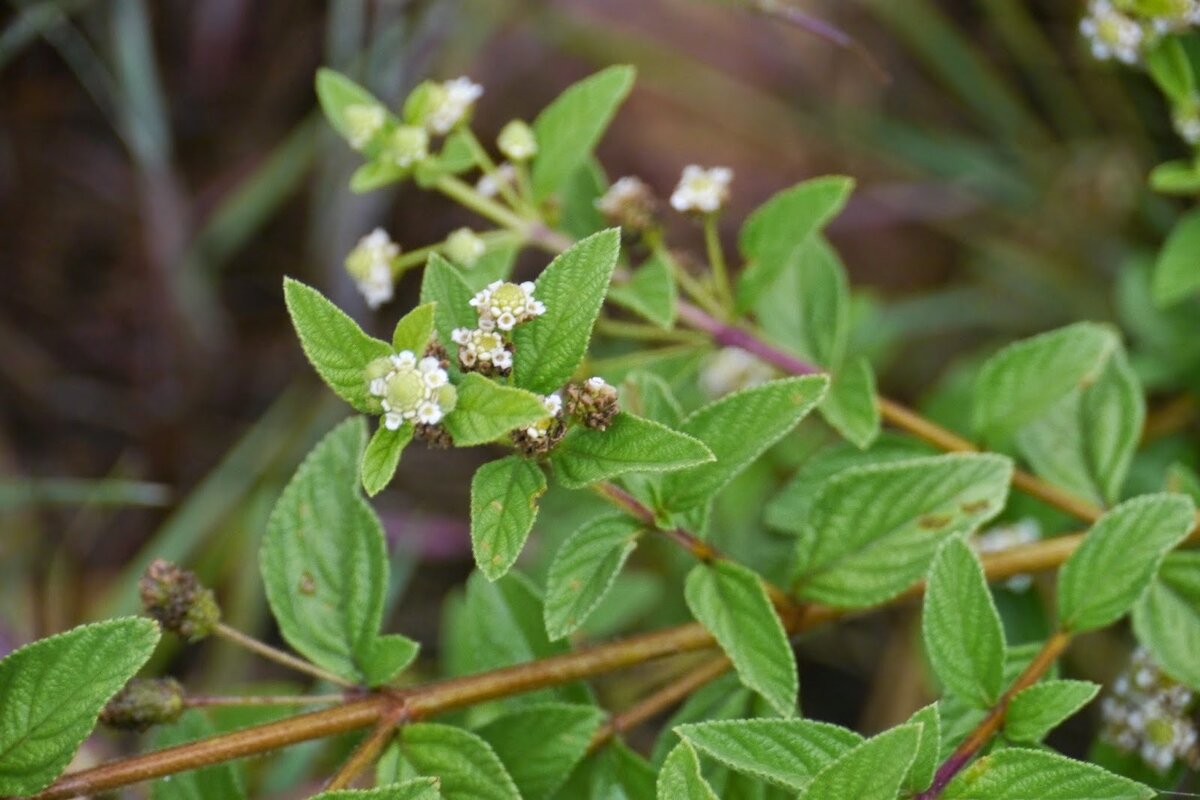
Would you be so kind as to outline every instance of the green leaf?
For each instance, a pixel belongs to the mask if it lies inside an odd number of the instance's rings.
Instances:
[[[754,572],[731,562],[719,561],[712,564],[698,564],[688,575],[685,587],[685,600],[694,617],[710,632],[733,663],[743,684],[763,696],[780,715],[787,717],[795,715],[798,692],[798,675],[794,655],[782,624],[777,616],[761,579]]]
[[[1200,476],[1191,468],[1180,462],[1175,462],[1167,469],[1166,484],[1166,490],[1183,494],[1191,498],[1194,503],[1200,503]]]
[[[921,724],[920,744],[911,766],[902,785],[904,790],[911,794],[917,794],[930,786],[934,778],[939,762],[939,755],[941,747],[941,723],[938,704],[932,703],[913,714],[906,724]]]
[[[834,375],[828,391],[819,405],[819,411],[824,419],[845,438],[861,449],[868,449],[879,434],[881,426],[880,412],[876,397],[876,389],[874,372],[868,359],[860,357],[849,362]]]
[[[703,443],[692,437],[651,421],[623,412],[617,415],[606,431],[599,431],[581,426],[573,427],[551,453],[551,462],[558,480],[565,488],[581,488],[598,481],[633,472],[661,472],[686,468],[712,461],[714,456]]]
[[[1195,80],[1188,57],[1179,37],[1165,36],[1144,53],[1146,67],[1158,86],[1173,103],[1192,103],[1195,90]]]
[[[825,376],[812,375],[772,381],[728,395],[694,412],[681,424],[681,430],[704,443],[716,457],[714,461],[669,475],[663,485],[664,504],[668,509],[681,510],[705,504],[766,450],[790,431],[813,409],[826,391],[828,380]]]
[[[1004,722],[1004,736],[1013,741],[1035,743],[1040,742],[1049,732],[1075,713],[1094,698],[1099,689],[1099,685],[1088,681],[1066,680],[1046,680],[1026,688],[1013,697],[1006,710]]]
[[[1192,195],[1200,193],[1200,170],[1192,159],[1182,159],[1163,163],[1153,168],[1149,176],[1150,187],[1159,193],[1179,195]]]
[[[412,664],[419,652],[420,647],[418,643],[400,634],[377,635],[356,654],[363,673],[364,679],[368,686],[381,686],[394,680],[398,674]]]
[[[812,236],[840,212],[853,188],[854,180],[841,176],[828,176],[807,181],[775,194],[747,218],[739,235],[739,247],[748,264],[739,281],[738,290],[739,307],[744,309],[752,306],[762,293],[772,286],[797,248],[808,243]]]
[[[603,301],[620,249],[620,229],[609,229],[580,241],[554,259],[535,282],[535,297],[545,305],[545,314],[514,329],[513,344],[519,356],[514,359],[513,382],[519,387],[545,395],[560,388],[574,373],[586,354],[594,323]]]
[[[403,756],[419,775],[435,777],[442,797],[446,800],[522,800],[519,791],[495,752],[483,739],[473,733],[448,725],[429,723],[415,723],[400,728],[397,736]]]
[[[561,210],[558,226],[561,230],[573,239],[582,239],[607,227],[606,222],[594,203],[605,193],[608,182],[601,166],[593,156],[573,171],[559,192],[559,199]]]
[[[1160,308],[1165,308],[1180,302],[1195,294],[1200,288],[1200,262],[1197,255],[1200,251],[1200,209],[1185,215],[1178,221],[1163,246],[1154,268],[1152,286],[1154,300]]]
[[[439,254],[432,253],[424,270],[420,298],[423,304],[435,304],[434,318],[436,331],[440,341],[448,347],[452,341],[452,332],[457,327],[476,328],[478,323],[477,314],[469,302],[475,294],[464,280],[457,268]],[[457,370],[458,358],[450,358],[452,369]]]
[[[667,382],[653,372],[637,371],[629,374],[623,382],[621,400],[623,406],[637,415],[674,428],[682,422],[684,415],[682,408]]]
[[[381,655],[377,643],[388,579],[388,564],[382,528],[377,517],[357,490],[366,429],[362,418],[352,418],[335,427],[310,453],[282,493],[270,516],[260,555],[260,566],[269,603],[287,643],[314,663],[351,681],[365,681],[385,670],[377,664]]]
[[[453,410],[444,418],[443,424],[450,433],[456,446],[463,447],[488,443],[506,435],[514,429],[531,425],[546,416],[545,407],[537,396],[527,391],[499,384],[476,373],[467,373],[457,385],[457,402]]]
[[[364,451],[361,467],[361,476],[364,489],[369,496],[374,496],[389,484],[394,475],[404,449],[413,437],[413,426],[407,423],[393,432],[380,423]]]
[[[438,792],[438,781],[434,778],[419,778],[369,789],[332,790],[315,795],[311,800],[439,800],[444,796]]]
[[[152,800],[236,800],[247,797],[240,763],[226,762],[176,774],[154,782],[151,787]],[[154,737],[154,749],[163,749],[196,741],[217,734],[217,729],[200,710],[190,710],[183,715],[173,724],[159,729]]]
[[[551,563],[547,577],[544,618],[547,635],[553,640],[561,639],[582,625],[605,597],[629,556],[634,551],[641,534],[641,526],[624,515],[598,517],[586,523],[563,542]]]
[[[537,116],[532,126],[538,145],[538,153],[532,165],[532,183],[535,199],[541,201],[561,188],[575,170],[587,161],[621,103],[632,88],[636,70],[628,66],[614,66],[603,70],[569,87]]]
[[[612,286],[608,293],[608,299],[665,329],[673,328],[677,312],[677,289],[670,265],[660,254],[654,253],[630,276],[629,282]]]
[[[1072,391],[1056,403],[1040,418],[1021,429],[1017,435],[1017,445],[1038,474],[1051,482],[1098,504],[1110,504],[1116,502],[1140,438],[1145,415],[1145,403],[1143,391],[1123,352],[1119,348],[1108,361],[1094,383],[1081,390]]]
[[[735,770],[761,778],[786,789],[802,791],[821,769],[862,742],[862,737],[850,730],[834,725],[809,720],[789,719],[752,719],[719,721],[677,726],[674,731],[697,749]]]
[[[905,590],[923,576],[939,545],[949,538],[963,538],[997,515],[1005,505],[1013,466],[1007,458],[989,454],[951,454],[846,469],[827,481],[812,502],[808,519],[799,525],[795,579],[800,598],[851,608],[878,605]]]
[[[79,627],[23,646],[0,660],[0,795],[32,795],[48,785],[63,772],[93,728],[104,705],[149,659],[159,638],[158,625],[147,619],[126,617]]]
[[[370,397],[364,370],[371,361],[390,355],[392,351],[388,344],[366,335],[356,323],[316,290],[290,278],[284,278],[284,289],[286,305],[306,356],[324,381],[335,393],[358,411],[365,413],[379,413],[378,401]]]
[[[353,105],[382,105],[371,93],[341,73],[328,68],[321,68],[317,71],[315,85],[317,97],[324,112],[331,125],[344,137],[350,135],[345,113],[347,108]]]
[[[1000,619],[978,557],[961,539],[950,539],[938,551],[929,572],[922,616],[922,631],[927,653],[935,674],[947,689],[978,708],[988,708],[995,704],[1004,689],[1003,676],[1005,641]]]
[[[1002,441],[1049,410],[1053,405],[1071,392],[1095,381],[1120,343],[1116,333],[1108,326],[1086,322],[1081,322],[1008,345],[988,360],[980,371],[975,385],[974,419],[975,428],[991,440]]]
[[[957,776],[947,787],[942,796],[946,800],[1031,800],[1150,800],[1157,795],[1154,790],[1090,764],[1082,763],[1051,752],[1013,748],[999,750],[979,760]]]
[[[510,279],[518,252],[517,245],[493,245],[469,267],[459,269],[458,275],[472,292],[478,292],[496,280],[505,281]]]
[[[525,707],[494,720],[478,730],[479,736],[489,743],[508,770],[523,800],[548,800],[565,781],[578,763],[583,759],[593,735],[602,721],[603,713],[594,706],[561,703],[545,703]]]
[[[884,732],[864,742],[835,760],[818,773],[801,796],[801,800],[825,800],[835,798],[854,798],[858,800],[894,800],[914,760],[921,741],[921,728],[916,725],[905,725]]]
[[[567,783],[556,796],[557,800],[655,800],[657,775],[645,759],[618,740],[610,742],[595,754],[586,758],[572,774]]]
[[[1174,552],[1163,561],[1157,577],[1134,607],[1132,617],[1133,627],[1139,641],[1147,647],[1165,672],[1195,690],[1200,691],[1200,552]]]
[[[1181,495],[1162,493],[1137,497],[1118,506],[1103,516],[1091,529],[1060,570],[1058,582],[1058,619],[1063,628],[1075,633],[1107,625],[1124,615],[1147,587],[1164,556],[1188,534],[1195,524],[1195,509],[1190,499]]]
[[[471,483],[471,538],[476,563],[487,578],[494,581],[506,573],[519,555],[537,516],[539,498],[547,489],[545,476],[538,464],[514,455],[480,466]]]
[[[721,800],[701,775],[699,762],[693,749],[687,742],[682,742],[671,751],[660,770],[657,782],[657,799],[662,800]]]
[[[393,162],[384,160],[375,160],[363,164],[355,170],[350,179],[349,187],[352,192],[358,194],[365,194],[405,180],[412,171],[410,167],[401,167]]]
[[[413,309],[398,321],[395,327],[392,339],[392,346],[397,351],[412,351],[418,359],[423,355],[428,344],[434,333],[434,323],[436,312],[436,303],[431,302],[420,305]]]
[[[778,341],[807,359],[830,368],[840,368],[849,335],[850,317],[849,285],[845,270],[836,251],[821,236],[813,236],[790,255],[768,291],[762,294],[754,305],[756,315],[768,336]]]

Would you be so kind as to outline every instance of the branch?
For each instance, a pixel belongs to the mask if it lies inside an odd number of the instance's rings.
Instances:
[[[375,762],[395,733],[397,725],[402,724],[408,715],[402,701],[398,706],[383,714],[372,731],[357,747],[325,786],[325,790],[343,789],[349,787],[358,776]]]

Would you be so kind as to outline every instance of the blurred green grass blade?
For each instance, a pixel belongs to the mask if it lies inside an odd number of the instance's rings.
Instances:
[[[152,36],[148,13],[143,0],[120,0],[111,6],[111,29],[115,71],[120,93],[122,119],[127,139],[135,159],[144,167],[162,168],[168,163],[171,151],[170,132],[165,100],[154,53]]]
[[[51,506],[131,506],[160,507],[168,504],[171,494],[167,485],[133,480],[109,479],[92,480],[67,478],[50,478],[46,479],[0,479],[0,513],[28,507]]]
[[[46,2],[30,3],[12,3],[19,8],[17,16],[8,23],[0,34],[0,70],[19,55],[22,51],[50,29],[59,25],[66,21],[70,15],[90,5],[93,0],[50,0]]]

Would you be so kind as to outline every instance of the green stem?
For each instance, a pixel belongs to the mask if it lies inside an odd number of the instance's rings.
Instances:
[[[611,337],[629,339],[639,341],[649,341],[672,342],[700,345],[708,341],[707,337],[695,331],[667,329],[654,326],[617,320],[602,317],[597,319],[595,327],[597,332]]]
[[[435,185],[438,190],[465,207],[503,226],[529,237],[532,222],[502,205],[482,195],[472,186],[453,176],[442,176]]]
[[[675,259],[663,242],[662,233],[656,229],[645,232],[644,237],[655,256],[665,261],[669,267],[677,284],[690,299],[706,311],[717,316],[724,316],[724,311],[717,300]]]
[[[467,126],[463,126],[460,130],[475,160],[484,172],[495,180],[498,191],[513,208],[524,211],[532,210],[526,208],[519,197],[508,184],[497,177],[498,167],[476,136]]]
[[[704,218],[704,235],[707,254],[718,296],[727,310],[732,310],[734,306],[734,297],[722,246],[720,241],[716,214],[707,214]]]
[[[220,637],[267,659],[325,681],[348,688],[357,688],[353,683],[304,660],[269,645],[223,623],[218,623],[213,632]]]

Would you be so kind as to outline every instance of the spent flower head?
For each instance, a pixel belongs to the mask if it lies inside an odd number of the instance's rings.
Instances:
[[[406,350],[372,362],[366,369],[369,393],[379,399],[383,412],[383,424],[389,430],[397,430],[406,423],[436,425],[456,406],[457,392],[449,382],[447,373],[438,358],[429,355],[420,359],[411,351]]]
[[[618,393],[615,387],[609,384],[602,377],[594,376],[583,382],[569,384],[566,388],[566,410],[572,415],[580,419],[584,425],[595,430],[605,431],[619,411]]]
[[[394,291],[394,281],[392,262],[400,253],[400,248],[382,228],[377,228],[369,234],[361,238],[345,259],[345,268],[371,308],[376,308],[392,298]]]
[[[444,248],[445,255],[452,261],[466,267],[472,267],[486,251],[486,245],[482,238],[468,227],[461,227],[450,234],[445,241]]]
[[[709,214],[719,211],[728,200],[730,184],[733,176],[732,170],[726,167],[703,168],[697,165],[689,165],[684,168],[680,180],[670,198],[671,205],[677,211]]]
[[[532,457],[542,455],[550,451],[564,436],[566,429],[563,418],[563,403],[561,395],[557,392],[541,397],[547,415],[530,426],[513,431],[511,435],[515,446],[524,455]]]
[[[504,126],[498,136],[497,145],[501,153],[508,159],[514,162],[524,162],[533,158],[538,151],[538,144],[533,130],[523,120],[512,120]]]
[[[155,725],[172,723],[180,717],[184,709],[184,691],[179,682],[171,678],[151,679],[133,678],[115,695],[108,702],[100,714],[99,721],[109,727],[123,730],[144,731]]]
[[[636,176],[625,176],[613,183],[602,196],[595,201],[595,206],[609,222],[634,231],[646,230],[653,225],[658,204],[656,198],[648,185]]]
[[[209,635],[219,624],[221,613],[212,590],[202,585],[195,574],[163,559],[154,559],[147,568],[139,582],[139,593],[144,611],[159,622],[164,629],[171,631],[192,642],[198,641]]]
[[[517,325],[545,314],[545,305],[534,297],[535,283],[526,281],[519,284],[510,282],[494,281],[474,296],[469,302],[479,313],[482,328],[485,318],[502,331],[510,331]]]

